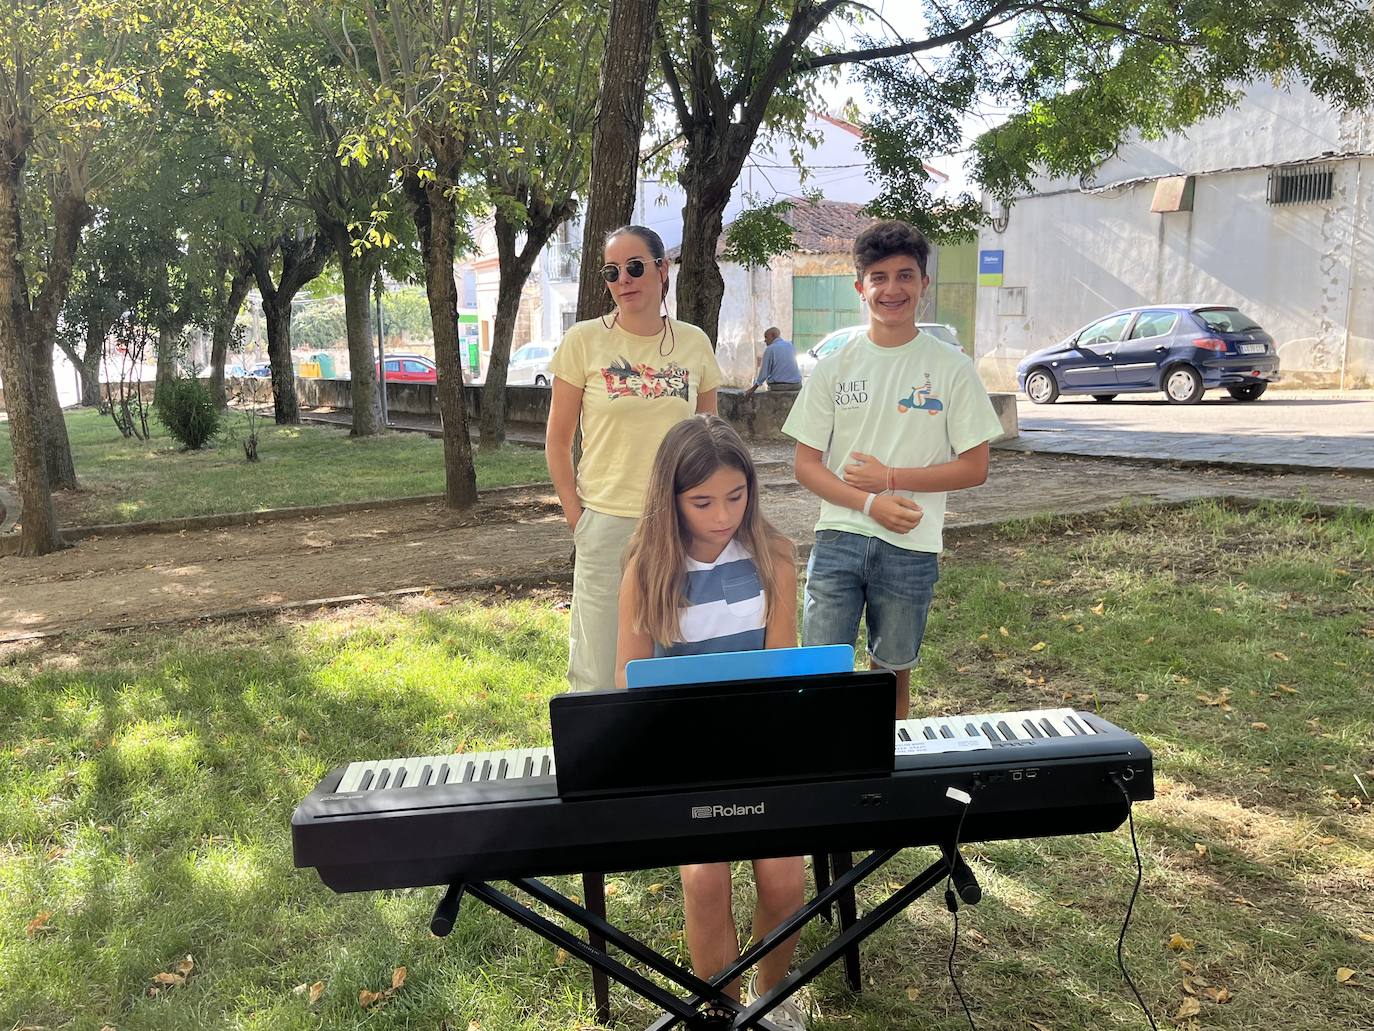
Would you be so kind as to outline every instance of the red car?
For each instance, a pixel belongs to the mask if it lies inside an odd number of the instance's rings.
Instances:
[[[401,354],[397,355],[387,355],[385,359],[385,382],[420,383],[437,383],[437,368],[432,360],[420,355]]]

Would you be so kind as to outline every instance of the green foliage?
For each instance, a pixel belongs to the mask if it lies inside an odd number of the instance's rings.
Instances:
[[[747,268],[764,267],[772,257],[788,253],[795,248],[795,229],[784,217],[796,207],[791,201],[778,201],[773,203],[749,208],[740,214],[726,229],[725,260],[738,263]]]
[[[200,450],[219,433],[221,413],[205,384],[195,376],[175,376],[158,388],[154,401],[154,411],[157,419],[173,437],[190,450]]]

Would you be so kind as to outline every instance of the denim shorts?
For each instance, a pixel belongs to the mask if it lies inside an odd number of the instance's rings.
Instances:
[[[815,543],[808,562],[803,615],[803,640],[806,645],[855,644],[861,613],[865,617],[869,656],[875,666],[895,670],[910,669],[916,665],[938,574],[938,557],[935,553],[904,550],[877,538],[827,528],[816,532]]]

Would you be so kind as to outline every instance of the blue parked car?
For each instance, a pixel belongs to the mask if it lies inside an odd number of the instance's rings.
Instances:
[[[1018,387],[1036,404],[1051,404],[1062,394],[1088,394],[1105,403],[1122,393],[1163,391],[1172,404],[1197,404],[1206,390],[1224,386],[1236,401],[1257,401],[1269,383],[1279,380],[1279,360],[1272,337],[1235,307],[1199,304],[1154,306],[1123,309],[1086,326],[1059,344],[1031,353],[1017,365]]]

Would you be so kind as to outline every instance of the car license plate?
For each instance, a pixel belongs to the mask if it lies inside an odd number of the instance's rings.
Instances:
[[[1239,349],[1241,354],[1258,354],[1265,353],[1266,349],[1266,345],[1262,343],[1242,343]]]

